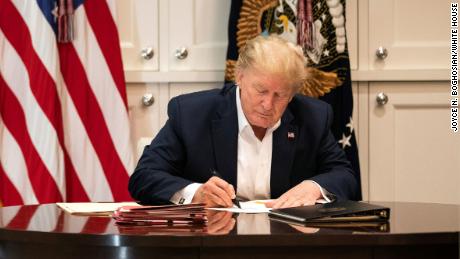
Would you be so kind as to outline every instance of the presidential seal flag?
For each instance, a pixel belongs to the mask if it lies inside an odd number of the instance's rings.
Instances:
[[[348,52],[345,27],[345,0],[233,0],[231,4],[228,32],[229,45],[228,45],[225,76],[225,81],[234,81],[235,73],[235,66],[239,50],[248,40],[260,35],[276,34],[283,38],[301,46],[308,61],[308,68],[310,76],[301,89],[302,94],[324,100],[332,106],[334,113],[334,120],[331,129],[338,143],[344,150],[353,167],[360,185],[360,168],[354,126],[352,117],[353,103]],[[357,200],[363,199],[361,193],[358,193]]]
[[[4,206],[26,204],[49,203],[61,201],[118,201],[131,200],[126,186],[133,166],[125,85],[118,34],[115,22],[115,1],[105,0],[98,1],[68,0],[0,0],[0,199]]]

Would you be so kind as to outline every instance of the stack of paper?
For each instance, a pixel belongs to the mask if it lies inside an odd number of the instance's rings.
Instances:
[[[111,216],[114,211],[123,206],[141,206],[134,202],[121,202],[117,203],[109,202],[81,202],[77,203],[56,203],[60,208],[69,213],[74,215],[93,216],[103,216],[101,215]]]
[[[204,208],[204,204],[190,204],[186,205],[175,205],[153,206],[125,206],[116,210],[113,217],[118,225],[141,226],[156,226],[160,227],[169,226],[203,226],[207,223],[206,214]]]

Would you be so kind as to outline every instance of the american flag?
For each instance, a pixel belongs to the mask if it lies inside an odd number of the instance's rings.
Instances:
[[[133,166],[125,83],[118,34],[115,22],[115,3],[109,0],[0,0],[0,199],[4,206],[11,205],[47,203],[62,201],[123,201],[131,199],[127,189],[128,178]],[[59,12],[56,5],[73,2],[73,27],[64,28],[74,32],[75,38],[69,43],[57,43]]]

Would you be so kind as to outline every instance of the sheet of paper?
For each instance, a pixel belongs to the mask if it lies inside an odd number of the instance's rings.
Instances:
[[[117,203],[107,202],[99,202],[101,203],[96,202],[92,203],[93,202],[82,202],[80,203],[56,203],[60,208],[72,214],[88,214],[95,213],[93,214],[102,213],[109,213],[113,212],[117,209],[122,206],[141,206],[134,202],[121,202]]]
[[[266,213],[268,212],[272,209],[265,206],[265,203],[269,202],[274,200],[269,199],[271,200],[255,200],[244,202],[240,202],[240,204],[241,208],[237,208],[239,207],[235,206],[231,208],[210,208],[208,209],[223,211],[227,211],[237,213]],[[319,199],[315,203],[320,204],[329,203],[324,199]]]
[[[266,203],[273,200],[251,200],[253,201],[241,202],[240,203],[241,208],[239,208],[235,206],[231,208],[210,208],[208,209],[223,211],[227,211],[237,213],[265,213],[270,211],[272,209],[266,207],[265,204]]]

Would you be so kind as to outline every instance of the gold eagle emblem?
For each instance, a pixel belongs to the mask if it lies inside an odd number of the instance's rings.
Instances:
[[[263,14],[269,10],[277,7],[279,0],[243,0],[243,1],[237,25],[237,37],[236,35],[238,51],[244,46],[248,40],[254,38],[262,33],[261,25]],[[298,93],[312,97],[317,98],[330,92],[334,88],[342,84],[336,73],[322,71],[316,68],[306,66],[307,73],[310,74]],[[235,81],[235,70],[236,60],[230,60],[230,59],[226,61],[225,81]]]

